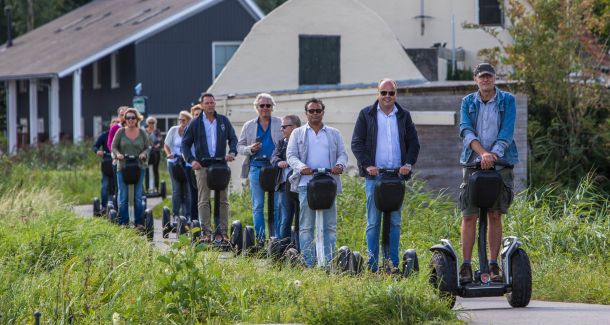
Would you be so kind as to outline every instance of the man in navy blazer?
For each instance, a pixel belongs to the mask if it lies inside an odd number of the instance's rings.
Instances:
[[[399,169],[399,173],[405,177],[410,177],[413,166],[417,160],[420,147],[416,129],[413,123],[409,112],[396,102],[397,88],[396,81],[389,79],[382,79],[378,85],[378,97],[373,105],[363,108],[360,112],[354,129],[351,146],[353,152],[358,162],[360,175],[366,177],[365,184],[365,190],[367,198],[367,222],[366,235],[369,259],[368,266],[371,271],[376,272],[378,268],[380,227],[382,212],[375,206],[374,195],[375,184],[380,180],[379,168],[386,168]],[[389,252],[383,252],[384,258],[391,261],[390,272],[396,272],[399,261],[399,246],[401,222],[401,208],[390,213]]]
[[[198,212],[202,228],[203,242],[210,242],[212,238],[210,204],[210,190],[207,185],[207,166],[202,166],[201,161],[205,158],[223,158],[227,161],[233,161],[237,153],[237,138],[233,127],[226,116],[219,114],[215,111],[215,97],[209,93],[203,93],[200,102],[204,114],[191,121],[186,130],[182,142],[182,151],[185,161],[191,164],[196,176],[198,192]],[[229,209],[228,196],[228,190],[226,189],[220,192],[220,220],[218,225],[223,241],[228,242],[228,213]],[[194,144],[195,155],[190,150]],[[227,154],[227,144],[230,149]]]

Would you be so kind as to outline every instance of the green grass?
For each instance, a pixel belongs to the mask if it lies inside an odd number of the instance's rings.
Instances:
[[[219,259],[218,254],[191,247],[187,239],[177,243],[171,252],[162,255],[132,230],[117,227],[101,219],[86,219],[75,216],[61,196],[48,189],[37,189],[8,191],[0,199],[0,273],[4,275],[0,285],[0,318],[3,323],[32,323],[32,312],[41,310],[44,322],[63,323],[108,323],[116,316],[130,323],[184,323],[297,322],[321,324],[390,323],[455,322],[455,315],[438,299],[424,275],[405,281],[383,276],[369,275],[357,278],[327,274],[323,271],[282,268],[257,259]]]
[[[57,161],[43,161],[36,152],[13,158],[0,157],[0,252],[0,323],[31,323],[34,310],[41,310],[47,323],[110,323],[114,315],[130,323],[240,323],[295,322],[318,324],[353,323],[454,323],[456,314],[448,310],[427,283],[427,266],[431,256],[427,248],[446,237],[458,248],[460,218],[452,199],[445,195],[424,190],[425,183],[410,180],[403,208],[401,251],[416,247],[422,270],[414,279],[402,280],[368,273],[361,277],[329,275],[321,271],[283,268],[255,259],[219,259],[217,254],[190,247],[187,241],[176,243],[172,251],[163,255],[133,231],[120,228],[100,219],[83,219],[70,212],[70,204],[89,203],[98,190],[99,175],[96,160],[92,153],[80,160],[81,152],[71,147],[58,149]],[[530,256],[534,278],[533,299],[610,304],[610,259],[607,254],[610,234],[610,202],[606,193],[596,187],[590,178],[583,178],[578,189],[570,191],[555,187],[526,191],[519,194],[504,221],[504,234],[518,236]],[[343,177],[344,191],[338,198],[338,221],[337,246],[348,245],[365,253],[365,199],[362,178]],[[249,192],[231,194],[231,218],[252,224]],[[71,166],[61,160],[80,161]],[[170,202],[168,198],[157,209]]]

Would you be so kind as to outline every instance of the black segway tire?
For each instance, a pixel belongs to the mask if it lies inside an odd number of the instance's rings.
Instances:
[[[166,183],[165,181],[161,181],[160,184],[160,194],[162,198],[162,199],[166,199],[167,195],[167,190]]]
[[[176,231],[178,236],[182,235],[187,233],[188,229],[188,225],[187,220],[184,216],[178,216],[180,217],[175,217],[177,218],[177,222]]]
[[[153,214],[152,210],[148,209],[146,209],[144,213],[144,227],[145,233],[147,237],[150,241],[152,241],[154,236],[154,221]]]
[[[408,277],[414,273],[415,272],[419,272],[419,266],[417,254],[415,249],[408,249],[403,255],[403,265],[402,263],[403,268],[402,273],[403,277]]]
[[[101,216],[102,214],[101,208],[101,204],[99,198],[95,197],[93,200],[93,216]]]
[[[290,244],[290,238],[277,239],[276,237],[271,237],[269,241],[268,248],[268,258],[269,258],[275,261],[279,261],[283,257],[284,253],[289,246]]]
[[[243,239],[244,238],[243,233],[244,233],[241,222],[239,220],[235,220],[231,225],[230,230],[231,235],[230,239],[230,243],[236,255],[237,255],[241,254],[243,245],[244,244]]]
[[[246,226],[244,231],[243,240],[242,251],[243,249],[244,253],[249,252],[255,245],[256,240],[254,228],[251,226]]]
[[[290,267],[296,267],[300,265],[304,265],[304,264],[298,251],[294,248],[288,248],[284,253],[284,260],[286,265]]]
[[[167,238],[169,237],[169,233],[171,233],[172,229],[170,215],[170,211],[168,207],[164,205],[162,212],[162,236],[163,238]]]
[[[118,223],[118,212],[114,209],[110,209],[108,215],[109,220],[114,223]]]
[[[434,251],[430,265],[431,271],[429,280],[430,284],[436,287],[439,291],[441,297],[449,302],[449,306],[453,308],[456,299],[455,292],[457,288],[457,272],[455,262],[452,257],[437,251]]]
[[[201,229],[201,225],[199,221],[199,220],[195,220],[197,219],[191,221],[191,238],[193,243],[197,243],[201,237],[202,235]]]
[[[511,268],[512,282],[511,284],[512,288],[511,292],[507,293],[506,296],[508,302],[511,306],[516,308],[525,307],[529,304],[532,290],[532,277],[530,261],[526,252],[519,247],[511,256]]]
[[[337,260],[337,270],[341,273],[346,273],[350,271],[350,263],[352,259],[352,253],[351,249],[347,246],[343,246],[338,249],[337,257],[336,262]]]
[[[355,251],[352,254],[351,258],[350,269],[350,273],[354,275],[358,275],[363,272],[364,264],[364,259],[360,253],[361,252]]]

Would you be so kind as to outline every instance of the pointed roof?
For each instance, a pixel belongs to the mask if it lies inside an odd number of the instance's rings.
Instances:
[[[15,39],[12,47],[1,46],[0,51],[0,80],[23,79],[32,78],[63,77],[127,45],[147,38],[225,0],[95,0]],[[239,2],[257,21],[265,16],[253,0],[234,0]]]
[[[376,82],[386,77],[398,80],[413,80],[421,83],[426,80],[409,58],[392,30],[378,14],[357,0],[289,0],[270,13],[262,20],[256,23],[239,48],[209,90],[216,94],[240,94],[265,91],[290,90],[304,89],[299,84],[299,35],[340,35],[340,61],[341,81],[338,87],[355,84]]]

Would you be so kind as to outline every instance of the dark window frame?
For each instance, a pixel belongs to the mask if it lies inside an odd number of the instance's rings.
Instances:
[[[478,19],[479,25],[483,26],[496,27],[504,27],[504,13],[502,7],[503,0],[478,0]]]

